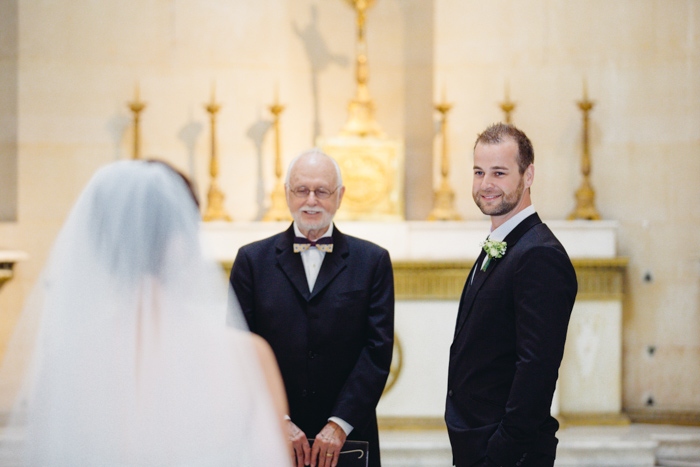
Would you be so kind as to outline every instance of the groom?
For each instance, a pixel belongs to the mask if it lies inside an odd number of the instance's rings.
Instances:
[[[455,333],[450,354],[445,418],[452,447],[453,461],[457,467],[512,466],[553,466],[556,452],[558,423],[549,413],[564,347],[568,323],[577,291],[575,271],[565,250],[546,225],[542,223],[531,203],[530,190],[534,177],[534,155],[531,142],[523,132],[511,125],[499,123],[491,126],[478,136],[474,149],[473,198],[483,213],[491,217],[491,232],[468,278],[460,301]]]

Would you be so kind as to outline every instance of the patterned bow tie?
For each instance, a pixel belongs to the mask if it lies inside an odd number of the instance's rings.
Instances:
[[[295,237],[295,241],[293,245],[293,249],[294,253],[299,253],[307,250],[311,247],[315,247],[319,250],[328,253],[332,253],[333,249],[332,237],[322,237],[315,241],[311,241],[304,237]]]

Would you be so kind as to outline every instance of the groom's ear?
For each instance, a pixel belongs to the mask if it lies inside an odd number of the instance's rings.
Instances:
[[[525,171],[523,175],[524,177],[524,182],[525,188],[530,188],[534,180],[534,164],[530,164]]]

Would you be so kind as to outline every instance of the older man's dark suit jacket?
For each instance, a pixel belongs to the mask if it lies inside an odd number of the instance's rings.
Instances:
[[[506,238],[507,251],[501,259],[493,259],[485,272],[478,269],[472,283],[468,279],[460,303],[454,339],[450,351],[446,420],[456,467],[469,466],[488,455],[489,460],[500,466],[528,466],[527,456],[541,454],[554,457],[556,452],[558,423],[549,413],[563,352],[568,324],[577,291],[577,282],[574,269],[564,248],[536,213],[525,218]],[[473,268],[481,267],[482,254]]]
[[[280,367],[289,403],[291,420],[310,437],[314,437],[327,422],[329,416],[339,417],[355,427],[348,438],[370,441],[370,466],[380,466],[376,409],[389,373],[393,347],[394,301],[393,272],[388,252],[375,244],[343,234],[334,226],[333,235],[334,251],[326,254],[313,291],[309,291],[301,256],[293,251],[294,231],[291,225],[284,233],[244,246],[239,250],[232,269],[230,280],[251,330],[266,339],[272,347]]]

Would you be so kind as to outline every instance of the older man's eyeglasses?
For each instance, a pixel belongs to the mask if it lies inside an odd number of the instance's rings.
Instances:
[[[328,199],[332,194],[336,192],[339,187],[337,187],[332,191],[326,188],[319,188],[312,190],[307,187],[302,186],[297,188],[290,188],[291,193],[298,198],[307,198],[313,192],[317,199]]]

